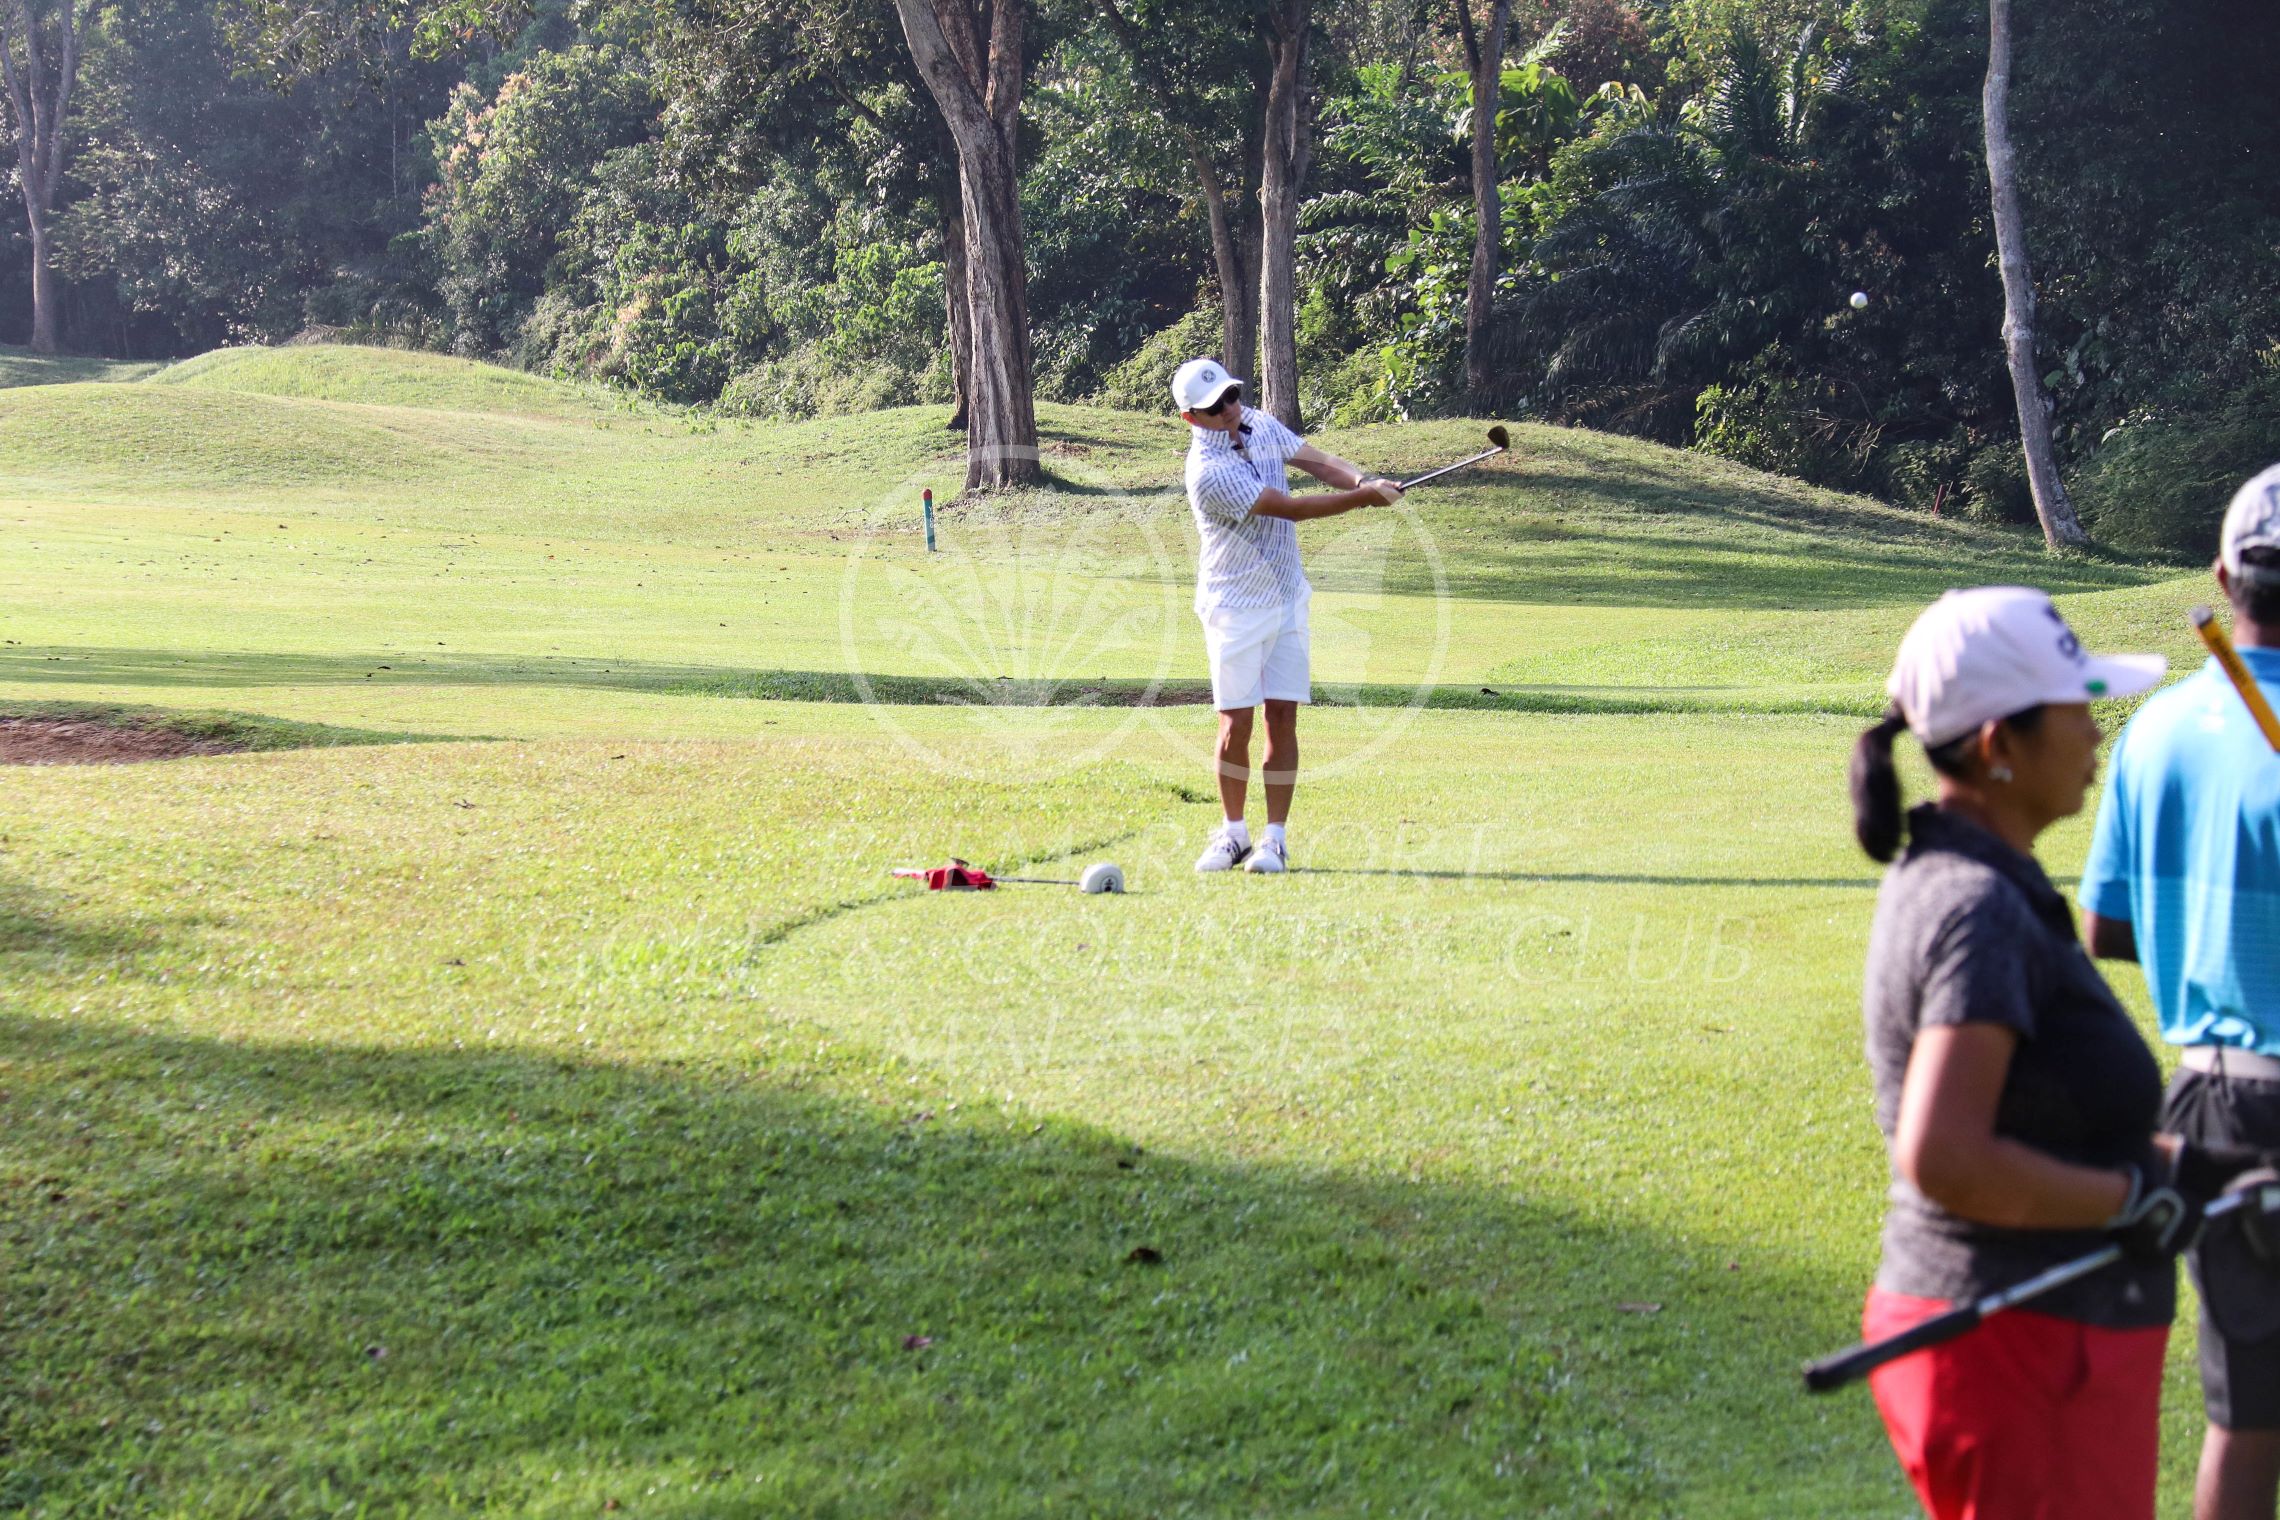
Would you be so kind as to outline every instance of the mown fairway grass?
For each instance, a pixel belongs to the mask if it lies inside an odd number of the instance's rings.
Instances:
[[[1908,617],[1943,586],[2009,578],[2052,586],[2087,637],[2187,652],[2183,571],[2068,559],[1617,439],[1523,428],[1516,462],[1393,513],[1309,529],[1323,693],[1287,881],[1195,880],[1186,868],[1210,821],[1204,709],[1122,705],[1198,679],[1174,428],[1148,417],[1046,408],[1052,493],[944,511],[942,556],[918,547],[917,488],[949,501],[960,457],[928,409],[778,428],[725,425],[432,357],[319,349],[217,354],[138,384],[0,390],[0,714],[56,702],[149,704],[428,741],[0,775],[0,1505],[40,1514],[1042,1514],[1901,1515],[1910,1510],[1864,1396],[1805,1401],[1795,1363],[1850,1339],[1873,1251],[1882,1168],[1858,1051],[1856,982],[1874,875],[1845,842],[1840,762]],[[1116,858],[1135,892],[923,896],[884,873],[952,854],[1048,876]],[[1331,447],[1389,471],[1461,456],[1477,429],[1451,423],[1330,438]],[[2174,1353],[2165,1502],[2179,1514],[2197,1426],[2185,1326]],[[2076,823],[2045,854],[2067,876],[2086,842]]]

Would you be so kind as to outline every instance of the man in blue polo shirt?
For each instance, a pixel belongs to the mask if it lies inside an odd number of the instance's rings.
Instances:
[[[2141,962],[2166,1041],[2184,1048],[2162,1126],[2193,1141],[2280,1149],[2280,760],[2213,658],[2198,672],[2148,699],[2117,742],[2081,887],[2087,940],[2096,956]],[[2209,1421],[2197,1485],[2196,1520],[2272,1520],[2280,1497],[2280,1334],[2247,1341],[2221,1331],[2211,1312],[2228,1285],[2209,1281],[2213,1246],[2205,1243],[2192,1262],[2205,1298],[2200,1333],[2203,1388]],[[2244,485],[2227,509],[2215,575],[2233,610],[2234,642],[2266,694],[2280,703],[2280,465]],[[2267,1297],[2277,1290],[2267,1281],[2248,1288]]]

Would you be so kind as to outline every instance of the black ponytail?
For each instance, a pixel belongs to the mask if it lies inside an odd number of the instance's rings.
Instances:
[[[1870,858],[1881,863],[1891,861],[1899,851],[1904,825],[1900,779],[1892,756],[1895,741],[1907,722],[1895,706],[1876,724],[1863,732],[1857,741],[1850,764],[1849,777],[1856,839]]]

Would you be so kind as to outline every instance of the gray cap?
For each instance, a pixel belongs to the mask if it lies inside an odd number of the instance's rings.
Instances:
[[[2280,465],[2275,465],[2244,484],[2233,497],[2222,525],[2220,560],[2228,574],[2237,578],[2243,574],[2243,552],[2252,549],[2280,548]],[[2276,579],[2275,571],[2264,567],[2259,578]]]

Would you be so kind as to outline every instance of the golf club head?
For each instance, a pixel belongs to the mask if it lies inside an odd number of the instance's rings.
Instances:
[[[1490,442],[1499,450],[1509,450],[1510,444],[1508,429],[1502,424],[1492,425],[1488,431],[1487,436]]]
[[[1120,867],[1112,863],[1099,863],[1087,868],[1082,875],[1080,883],[1081,890],[1087,894],[1122,893],[1125,889],[1125,877]]]

